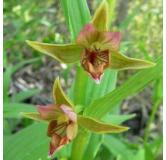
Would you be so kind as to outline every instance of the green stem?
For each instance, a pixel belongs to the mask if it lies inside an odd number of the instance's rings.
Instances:
[[[89,134],[86,132],[79,132],[77,136],[76,137],[73,142],[71,156],[71,160],[82,160],[83,154],[84,154],[85,146],[86,145]]]
[[[88,75],[82,68],[83,67],[77,67],[76,79],[75,80],[74,95],[74,101],[75,105],[79,104],[81,105],[85,105],[86,93],[86,89],[87,85]]]
[[[83,67],[77,67],[77,71],[76,75],[74,91],[74,104],[76,105],[78,104],[85,105],[86,99],[86,91],[88,78],[88,74],[81,68]],[[86,132],[79,132],[75,139],[74,139],[72,147],[71,156],[71,160],[81,160],[83,159],[83,155],[85,150],[85,148],[89,134]],[[111,23],[112,19],[112,15],[115,7],[116,0],[107,0],[109,5],[109,13],[108,28],[110,28]]]
[[[145,138],[144,138],[147,143],[148,140],[150,131],[150,127],[153,121],[154,121],[155,115],[159,105],[160,101],[157,101],[154,105],[152,110],[148,124],[146,128],[145,134]]]
[[[88,74],[81,68],[83,67],[77,67],[77,71],[76,75],[74,91],[74,101],[75,105],[79,104],[80,105],[85,105],[86,95],[86,90],[88,78]],[[79,131],[76,137],[73,142],[71,154],[71,160],[81,160],[84,152],[85,147],[87,140],[89,134],[88,133],[84,131],[84,132],[79,130]]]
[[[78,104],[85,105],[86,99],[86,91],[88,78],[88,74],[81,68],[83,67],[77,67],[77,71],[76,75],[74,91],[74,104],[76,105]],[[71,160],[82,160],[85,148],[86,143],[89,136],[90,135],[86,132],[79,132],[75,139],[74,138],[71,154]],[[116,0],[108,0],[109,8],[109,13],[108,28],[110,28],[110,25],[112,20],[112,16],[115,6]]]

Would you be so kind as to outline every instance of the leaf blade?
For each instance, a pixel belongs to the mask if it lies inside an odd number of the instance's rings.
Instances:
[[[85,109],[84,114],[85,115],[92,117],[101,119],[102,118],[108,114],[113,107],[124,99],[130,95],[135,93],[141,90],[147,86],[154,80],[158,78],[162,73],[163,67],[162,60],[163,62],[163,57],[161,56],[155,61],[157,64],[155,67],[143,70],[134,75],[133,77],[128,80],[123,84],[107,95],[102,98],[99,99],[90,104],[90,106]],[[111,98],[111,102],[110,100]]]
[[[13,101],[14,100],[16,102],[20,102],[25,100],[38,93],[42,90],[40,89],[33,89],[31,90],[20,92],[14,95],[10,100]]]

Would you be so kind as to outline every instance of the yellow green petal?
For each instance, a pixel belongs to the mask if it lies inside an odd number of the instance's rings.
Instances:
[[[126,131],[130,128],[128,127],[126,127],[114,125],[102,122],[92,118],[80,115],[77,115],[78,123],[80,125],[86,129],[92,132],[100,134],[107,133],[118,133]]]
[[[78,131],[78,127],[77,123],[71,122],[73,123],[70,123],[67,127],[66,132],[68,139],[73,140],[76,136]]]
[[[152,67],[156,65],[157,64],[144,60],[137,59],[133,58],[130,58],[121,54],[117,52],[111,52],[110,68],[110,69],[117,70],[133,69],[140,69]]]
[[[21,112],[20,114],[25,117],[28,118],[42,122],[47,123],[51,122],[49,120],[45,120],[41,118],[40,114],[36,112],[27,113]]]
[[[67,97],[63,91],[59,82],[59,78],[57,78],[54,83],[53,91],[53,95],[56,106],[57,104],[59,107],[63,104],[65,104],[65,105],[70,107],[73,108],[74,108],[74,106],[68,97]]]
[[[42,53],[50,56],[54,58],[63,63],[70,64],[76,63],[76,62],[80,60],[80,55],[82,51],[82,47],[79,46],[75,44],[60,45],[54,44],[42,43],[26,40],[27,43],[33,48]]]
[[[93,21],[93,25],[100,31],[106,31],[108,30],[107,26],[108,20],[108,11],[109,7],[108,9],[108,4],[106,0],[103,0],[103,1],[100,5],[98,9],[96,11],[94,15]]]

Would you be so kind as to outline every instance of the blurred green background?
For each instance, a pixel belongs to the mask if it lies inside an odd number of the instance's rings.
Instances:
[[[4,86],[4,138],[10,136],[33,123],[31,120],[23,119],[17,114],[21,107],[29,106],[39,104],[47,104],[52,102],[52,86],[56,76],[62,77],[61,82],[63,89],[67,92],[74,81],[75,73],[75,67],[68,67],[47,56],[45,56],[31,48],[26,44],[25,39],[29,40],[50,43],[55,43],[59,44],[68,43],[71,41],[71,37],[65,21],[60,2],[53,0],[45,0],[41,1],[35,0],[20,0],[12,1],[4,0],[3,8],[4,28],[4,50],[3,54]],[[129,0],[121,0],[117,1],[112,23],[111,30],[122,30],[122,41],[128,41],[123,50],[123,53],[130,57],[145,59],[153,61],[163,53],[163,4],[162,0],[137,0],[133,1]],[[151,125],[149,138],[153,145],[149,150],[153,150],[157,146],[156,156],[158,160],[162,160],[162,144],[161,140],[162,132],[162,77],[161,77],[150,86],[139,93],[129,97],[121,103],[121,114],[127,114],[136,113],[137,115],[132,119],[125,122],[124,124],[131,127],[130,131],[124,135],[126,138],[121,145],[126,145],[129,149],[136,150],[143,145],[139,139],[140,138],[144,138],[150,115],[154,110],[154,120]],[[97,159],[111,159],[118,158],[119,155],[116,150],[108,150],[106,146],[102,146],[96,158]],[[121,84],[134,74],[136,71],[127,70],[129,71],[120,71],[118,74],[117,86]],[[100,2],[100,0],[92,0],[87,2],[92,15]],[[118,142],[114,141],[119,145]]]

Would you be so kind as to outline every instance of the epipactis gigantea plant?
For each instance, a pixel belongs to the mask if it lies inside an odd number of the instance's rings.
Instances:
[[[54,58],[63,63],[68,64],[72,64],[80,61],[82,67],[91,77],[98,85],[103,77],[104,70],[108,68],[114,70],[135,69],[139,69],[151,67],[155,65],[154,63],[143,60],[136,59],[127,57],[119,53],[120,46],[121,40],[121,32],[119,31],[116,32],[108,31],[108,5],[106,1],[107,0],[103,0],[103,1],[95,13],[92,21],[85,25],[78,35],[76,39],[76,44],[70,44],[62,45],[42,43],[34,42],[30,41],[26,41],[30,46],[37,50]]]
[[[77,115],[74,110],[74,105],[62,90],[62,89],[59,82],[59,78],[57,78],[54,83],[53,91],[53,95],[55,103],[56,104],[52,104],[44,106],[39,105],[37,106],[38,114],[37,112],[29,113],[21,113],[23,116],[39,121],[43,122],[48,124],[47,136],[52,138],[49,147],[49,152],[48,156],[49,158],[58,151],[65,145],[69,143],[74,139],[77,134],[78,130],[78,124],[82,127],[89,131],[99,134],[108,133],[117,133],[125,131],[126,131],[130,128],[126,127],[118,126],[102,122],[92,118],[82,115]]]

